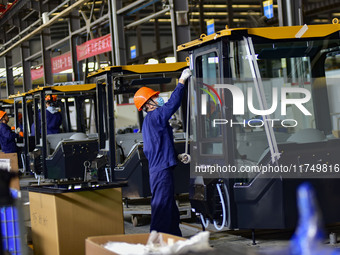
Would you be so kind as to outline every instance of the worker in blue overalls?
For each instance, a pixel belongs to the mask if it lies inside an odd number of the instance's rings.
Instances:
[[[45,97],[46,105],[46,116],[47,130],[47,134],[56,134],[60,132],[60,127],[62,123],[62,116],[58,108],[56,107],[57,103],[57,96],[55,95],[48,95]]]
[[[60,126],[62,123],[62,116],[59,110],[56,106],[57,106],[57,96],[55,95],[48,95],[45,97],[46,107],[46,117],[47,135],[52,134],[56,134],[60,132]],[[35,134],[34,122],[31,127],[31,135],[34,136]],[[41,118],[40,111],[39,109],[38,116],[39,121],[38,126],[40,127]]]
[[[172,115],[177,111],[180,106],[185,89],[184,85],[186,80],[192,75],[190,69],[185,69],[182,73],[177,86],[173,92],[168,102],[164,104],[163,98],[159,96],[159,92],[146,87],[141,88],[134,94],[134,103],[139,111],[143,110],[147,112],[142,128],[143,142],[143,150],[149,164],[150,186],[152,195],[151,206],[151,220],[150,231],[154,230],[170,234],[181,236],[179,225],[180,220],[179,211],[174,198],[173,170],[177,164],[173,138],[173,131],[168,122]]]
[[[12,132],[11,128],[8,124],[9,118],[6,112],[1,110],[0,111],[0,143],[2,152],[7,153],[13,153],[17,152],[16,139],[17,136],[16,133]]]

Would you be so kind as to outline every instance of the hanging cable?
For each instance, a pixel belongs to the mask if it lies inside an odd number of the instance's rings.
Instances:
[[[201,222],[205,229],[209,226],[209,220],[207,220],[209,219],[205,220],[203,214],[200,213],[200,216]]]
[[[223,183],[226,199],[226,205],[228,219],[227,217],[226,221],[226,227],[230,229],[231,221],[230,217],[231,217],[230,201],[229,191],[228,190],[226,185],[224,184]]]
[[[226,211],[223,195],[220,187],[219,184],[216,184],[217,189],[219,194],[222,207],[222,223],[220,227],[216,225],[218,224],[216,222],[215,220],[213,221],[214,225],[217,230],[222,230],[224,228],[226,221]]]

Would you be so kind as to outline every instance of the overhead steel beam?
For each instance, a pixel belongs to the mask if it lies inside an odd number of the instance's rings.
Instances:
[[[140,10],[144,9],[149,6],[154,4],[155,3],[161,1],[159,0],[153,0],[149,2],[131,11],[126,14],[127,16],[131,16],[133,14],[140,11]]]
[[[13,16],[17,14],[30,0],[19,0],[13,5],[11,7],[10,11],[5,12],[2,16],[0,20],[0,27],[1,27],[7,23],[9,19],[13,18]]]
[[[128,29],[142,24],[149,21],[149,20],[157,17],[165,13],[170,11],[170,6],[168,6],[162,10],[158,12],[145,17],[135,22],[133,22],[125,26],[126,29]]]
[[[134,2],[116,11],[116,14],[119,15],[135,7],[135,6],[139,6],[138,5],[143,3],[147,1],[145,0],[137,0],[139,1],[134,1]]]
[[[26,58],[25,57],[25,61],[30,61],[35,59],[39,57],[41,57],[42,52],[41,51],[41,50],[35,53],[36,54],[31,55]]]
[[[46,28],[59,21],[58,20],[58,19],[67,15],[75,8],[82,6],[85,3],[89,1],[90,0],[79,0],[72,5],[68,7],[57,15],[55,16],[51,19],[47,23],[43,24],[33,31],[16,42],[0,53],[0,57],[4,56],[6,54],[12,50],[16,47],[23,43],[23,42],[28,40],[32,37],[36,35]]]
[[[109,19],[108,21],[109,14],[106,14],[96,20],[90,23],[90,26],[91,28],[95,26],[100,24],[104,24],[109,22]],[[86,28],[85,26],[72,32],[71,36],[72,36],[83,33],[84,32],[86,32]]]
[[[304,5],[304,15],[308,16],[313,15],[314,15],[329,11],[340,8],[339,7],[340,1],[338,0],[325,0],[320,2],[314,3],[309,3],[306,5]]]

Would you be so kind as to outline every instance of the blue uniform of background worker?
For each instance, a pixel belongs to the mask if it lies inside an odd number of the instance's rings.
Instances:
[[[173,137],[173,131],[168,122],[171,117],[177,110],[180,106],[185,89],[184,84],[186,80],[190,77],[191,73],[189,69],[185,69],[182,73],[177,86],[173,92],[168,102],[164,104],[163,99],[158,96],[159,92],[146,87],[140,88],[134,96],[134,101],[136,106],[139,111],[144,110],[148,113],[145,118],[142,126],[143,142],[143,150],[145,155],[148,160],[149,164],[150,186],[152,195],[151,206],[151,218],[150,231],[154,230],[170,234],[181,236],[181,232],[179,226],[180,217],[178,208],[175,201],[174,194],[173,171],[177,163],[177,156],[175,152]]]
[[[47,135],[52,134],[56,134],[60,132],[60,126],[62,123],[62,116],[59,110],[55,106],[55,105],[57,101],[57,97],[54,95],[49,95],[45,97],[46,105],[46,119]],[[34,124],[33,122],[31,129],[32,130],[31,135],[34,136],[35,134]],[[41,119],[40,110],[39,113],[39,118],[38,116],[39,122],[39,131],[40,129],[40,125]]]
[[[16,141],[17,140],[15,140],[17,136],[16,133],[12,132],[11,127],[7,125],[7,124],[9,120],[8,116],[5,111],[0,111],[0,143],[2,152],[7,153],[13,153],[17,152]]]

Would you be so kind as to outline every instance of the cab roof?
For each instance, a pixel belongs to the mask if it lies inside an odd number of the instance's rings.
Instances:
[[[333,24],[319,25],[290,26],[274,27],[248,28],[234,28],[232,29],[227,27],[223,30],[219,31],[213,34],[207,36],[202,34],[200,38],[180,45],[177,47],[177,51],[183,51],[190,50],[201,45],[214,41],[219,38],[226,37],[230,38],[231,40],[239,38],[241,34],[251,36],[255,36],[273,40],[285,40],[289,39],[298,40],[304,38],[314,38],[325,37],[334,33],[340,31],[340,25],[336,20]],[[298,34],[301,30],[301,36]],[[305,30],[304,34],[302,32]]]
[[[115,73],[120,74],[120,73],[133,74],[140,74],[159,73],[163,73],[179,71],[187,67],[189,63],[185,62],[177,62],[175,63],[170,63],[152,64],[148,65],[142,64],[138,65],[134,65],[112,66],[106,67],[98,70],[89,74],[88,77],[93,77],[99,75],[101,75],[107,72]]]

